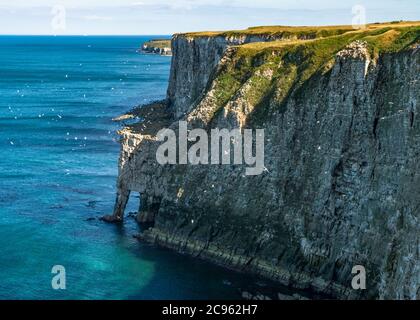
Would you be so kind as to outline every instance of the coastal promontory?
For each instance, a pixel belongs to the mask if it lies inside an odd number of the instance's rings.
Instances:
[[[154,226],[140,234],[142,240],[230,268],[259,275],[292,288],[316,292],[339,298],[420,299],[420,270],[419,257],[420,211],[420,22],[398,22],[367,25],[365,29],[354,29],[350,26],[320,27],[259,27],[235,31],[177,34],[172,37],[172,64],[166,100],[133,111],[127,116],[140,119],[138,123],[127,126],[120,131],[121,141],[117,197],[114,214],[107,219],[121,222],[130,193],[140,194],[138,221],[152,222]],[[188,124],[188,129],[201,128],[209,132],[213,128],[265,129],[265,170],[261,175],[245,176],[242,165],[210,165],[158,164],[155,154],[160,143],[156,134],[162,127],[177,130],[180,119]],[[352,268],[357,265],[365,267],[368,285],[365,291],[351,288]]]
[[[144,43],[141,48],[141,51],[147,53],[157,54],[166,56],[170,56],[172,55],[171,44],[171,40],[167,39],[153,39]]]

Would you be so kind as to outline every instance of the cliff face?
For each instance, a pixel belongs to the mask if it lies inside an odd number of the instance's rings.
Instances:
[[[214,33],[178,34],[173,36],[172,45],[173,54],[168,91],[168,100],[173,113],[178,118],[185,116],[193,107],[203,95],[212,73],[215,69],[228,47],[257,42],[288,41],[309,39],[313,39],[327,35],[344,33],[349,30],[349,27],[342,27],[331,30],[327,27],[321,28],[313,28],[309,27],[303,28],[298,32],[294,32],[289,28],[275,28],[267,31],[263,26],[242,31],[238,31]]]
[[[224,51],[226,40],[177,35],[174,40],[174,53],[169,90],[170,114],[163,119],[151,119],[155,126],[125,128],[121,133],[122,146],[115,217],[121,218],[130,191],[140,192],[141,196],[140,221],[154,221],[154,227],[143,233],[142,239],[230,267],[255,273],[294,287],[308,289],[342,298],[384,298],[419,299],[420,264],[419,260],[420,156],[420,124],[418,120],[420,92],[419,27],[402,27],[378,28],[307,41],[253,43],[237,46]],[[157,129],[170,126],[176,131],[178,118],[187,121],[190,128],[261,128],[265,130],[265,169],[262,175],[246,176],[242,165],[159,165],[156,160]],[[364,265],[367,272],[367,290],[357,291],[351,288],[351,270],[354,265]],[[144,125],[150,122],[146,115]]]
[[[171,41],[170,40],[160,39],[153,39],[151,40],[146,42],[142,45],[141,50],[146,53],[149,53],[161,55],[168,56],[172,55],[171,45]]]

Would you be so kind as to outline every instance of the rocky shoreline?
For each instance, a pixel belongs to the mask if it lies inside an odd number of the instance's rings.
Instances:
[[[181,254],[189,255],[218,265],[227,269],[243,273],[249,273],[259,276],[264,279],[269,279],[287,288],[293,288],[302,292],[299,294],[296,290],[293,294],[287,295],[280,290],[276,291],[274,285],[265,290],[259,289],[249,290],[243,292],[244,299],[251,299],[266,300],[277,299],[297,300],[310,299],[315,296],[319,299],[331,299],[332,297],[343,296],[350,298],[358,298],[349,288],[335,284],[332,284],[321,279],[316,282],[310,280],[306,274],[291,273],[285,269],[274,268],[266,263],[266,261],[250,258],[249,256],[239,255],[232,251],[220,250],[220,248],[201,241],[194,240],[192,241],[185,238],[173,236],[173,234],[163,233],[152,227],[135,236],[136,239],[143,242],[174,250]],[[142,213],[137,214],[137,221],[141,223],[138,218]]]

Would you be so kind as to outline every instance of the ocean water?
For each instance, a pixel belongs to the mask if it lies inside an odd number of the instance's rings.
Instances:
[[[1,36],[0,41],[0,288],[0,299],[183,299],[240,298],[239,288],[249,284],[255,279],[159,248],[140,243],[132,236],[141,231],[133,219],[127,218],[125,224],[118,226],[86,219],[113,212],[119,148],[115,131],[120,127],[110,120],[136,105],[165,97],[170,67],[170,57],[141,54],[135,51],[148,37],[27,37]],[[51,285],[52,275],[51,270],[54,265],[63,265],[66,271],[66,290],[54,290]],[[136,211],[138,199],[132,198],[127,211]]]

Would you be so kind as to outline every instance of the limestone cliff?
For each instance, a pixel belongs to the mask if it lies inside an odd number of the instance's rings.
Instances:
[[[171,41],[166,39],[153,39],[146,42],[142,45],[141,50],[142,52],[156,54],[166,56],[171,56],[172,54],[171,45]]]
[[[180,118],[190,111],[192,107],[202,96],[212,74],[228,47],[243,44],[257,42],[268,42],[278,40],[289,41],[311,39],[328,35],[337,35],[351,30],[349,26],[343,26],[334,28],[326,27],[305,27],[301,28],[297,31],[289,27],[256,27],[240,31],[218,32],[206,32],[187,34],[177,34],[173,36],[172,44],[173,54],[168,92],[168,96],[169,104],[176,117]]]
[[[419,23],[384,25],[369,25],[366,30],[355,31],[344,28],[331,28],[328,33],[302,36],[302,29],[288,28],[287,38],[276,30],[277,42],[272,34],[262,39],[254,35],[198,34],[176,35],[173,40],[174,52],[167,103],[155,104],[133,112],[141,113],[142,122],[122,130],[117,200],[113,219],[122,219],[124,208],[130,192],[139,192],[141,196],[140,221],[154,221],[154,227],[141,234],[144,240],[200,257],[231,268],[258,274],[296,288],[312,290],[341,298],[380,298],[419,299],[420,265],[419,259],[420,157],[420,123],[419,119],[420,79]],[[261,128],[265,130],[265,169],[262,175],[246,176],[241,165],[159,165],[156,160],[157,139],[156,132],[162,127],[176,128],[178,119],[186,120],[191,128]],[[357,292],[350,287],[353,265],[364,265],[367,272],[367,290]]]

